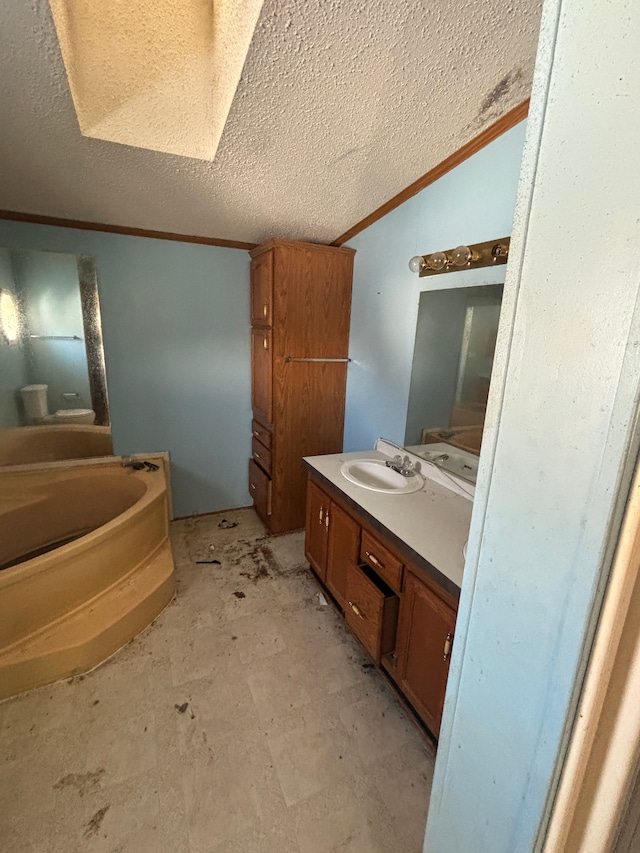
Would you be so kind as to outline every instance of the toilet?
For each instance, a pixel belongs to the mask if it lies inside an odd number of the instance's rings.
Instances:
[[[20,389],[26,415],[35,424],[41,425],[46,424],[95,424],[95,414],[94,410],[77,408],[73,409],[58,409],[54,414],[50,414],[48,410],[47,392],[48,386],[44,384],[32,384]]]

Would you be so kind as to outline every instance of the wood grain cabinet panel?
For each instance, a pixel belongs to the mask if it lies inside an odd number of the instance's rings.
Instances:
[[[272,447],[272,435],[270,429],[254,419],[252,422],[252,437],[258,440],[261,444],[269,449]]]
[[[263,328],[253,328],[251,334],[252,372],[252,405],[255,417],[266,424],[271,424],[273,399],[272,388],[272,330]]]
[[[383,544],[366,531],[363,531],[360,553],[360,560],[368,565],[398,593],[402,587],[403,563]]]
[[[327,561],[325,581],[329,589],[342,609],[346,611],[348,598],[347,594],[348,574],[350,567],[355,567],[358,559],[360,540],[360,525],[345,511],[332,501],[329,507],[329,521],[327,551]]]
[[[271,533],[279,533],[300,528],[304,526],[306,477],[302,463],[302,457],[337,452],[342,449],[353,263],[354,250],[305,243],[271,240],[251,251],[252,391],[254,422],[269,430],[271,442],[272,511],[268,524]]]
[[[395,642],[399,600],[398,596],[371,571],[352,564],[348,567],[347,589],[347,606],[344,611],[347,623],[362,643],[373,659],[380,665],[381,656],[393,650]]]
[[[313,482],[309,482],[307,490],[305,541],[305,554],[310,564],[318,575],[326,584],[339,606],[344,610],[347,600],[347,575],[349,566],[357,563],[360,540],[360,525],[346,512],[331,500],[329,496]]]
[[[271,453],[270,449],[266,447],[254,437],[252,439],[252,457],[257,464],[261,467],[266,474],[271,475]]]
[[[310,564],[323,581],[326,577],[326,571],[328,544],[328,512],[330,504],[330,498],[314,482],[309,482],[308,487],[306,505],[305,555]]]
[[[268,525],[272,509],[272,484],[271,480],[252,458],[249,462],[249,488],[254,502],[254,506],[256,511],[264,523]]]
[[[436,737],[439,733],[449,669],[450,656],[455,629],[456,611],[451,607],[432,589],[411,572],[407,572],[399,619],[397,645],[397,683]]]
[[[273,317],[273,254],[268,252],[259,255],[251,265],[251,325],[256,326],[271,326]]]

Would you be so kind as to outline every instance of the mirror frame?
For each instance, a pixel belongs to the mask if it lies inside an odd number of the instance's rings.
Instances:
[[[85,341],[92,407],[96,415],[95,424],[99,426],[110,426],[110,417],[106,379],[106,371],[98,287],[97,270],[95,260],[92,256],[78,255],[77,260],[78,275]]]

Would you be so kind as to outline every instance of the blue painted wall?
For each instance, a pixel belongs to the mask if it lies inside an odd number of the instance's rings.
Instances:
[[[546,0],[501,323],[449,681],[425,844],[426,853],[528,853],[541,848],[548,805],[572,718],[638,446],[637,416],[640,391],[640,169],[619,167],[637,160],[637,115],[619,104],[630,103],[640,89],[640,18],[636,0],[619,0],[614,7],[580,0]]]
[[[251,402],[250,391],[249,258],[246,251],[13,222],[0,221],[0,246],[91,255],[97,263],[108,388],[115,452],[123,454],[170,450],[172,458],[174,513],[179,516],[250,504],[246,472],[250,451]]]
[[[347,244],[356,249],[349,354],[352,360],[348,371],[344,447],[346,451],[368,449],[379,435],[404,443],[420,291],[504,282],[504,269],[463,271],[421,280],[407,268],[412,256],[510,235],[511,231],[526,122],[522,122],[449,173],[359,234]]]

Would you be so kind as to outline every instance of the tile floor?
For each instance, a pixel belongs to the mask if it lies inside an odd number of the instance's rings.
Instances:
[[[115,853],[366,853],[417,853],[421,851],[434,755],[331,606],[322,605],[304,558],[302,533],[270,538],[251,509],[172,523],[178,587],[176,599],[143,634],[92,673],[0,703],[0,850],[13,853],[95,851]],[[223,518],[238,525],[220,529]]]

